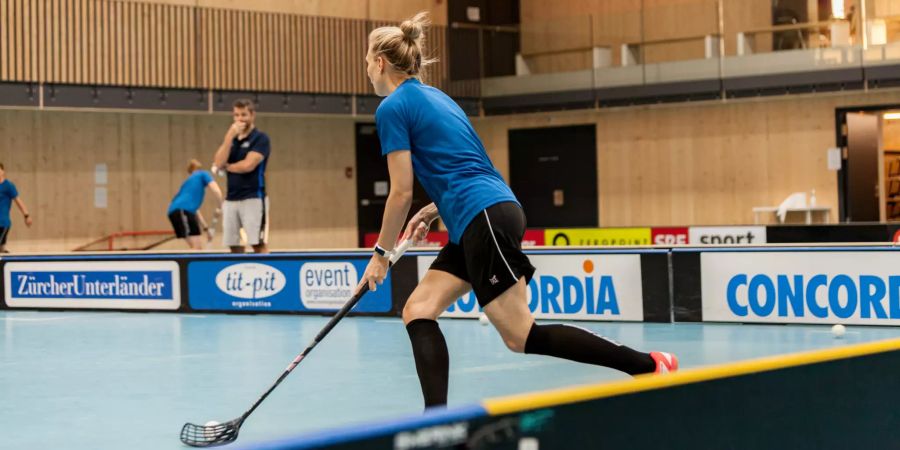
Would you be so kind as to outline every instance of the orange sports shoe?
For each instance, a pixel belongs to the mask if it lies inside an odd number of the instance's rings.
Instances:
[[[656,365],[654,373],[666,373],[675,372],[679,369],[677,357],[673,354],[662,352],[657,352],[655,351],[650,353],[651,358],[655,361]]]

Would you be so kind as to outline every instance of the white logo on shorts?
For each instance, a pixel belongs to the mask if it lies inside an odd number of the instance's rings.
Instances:
[[[493,285],[495,285],[500,282],[496,275],[493,275],[489,280],[489,282]]]
[[[250,146],[250,145],[249,141],[245,142],[240,146],[243,148],[249,148]]]

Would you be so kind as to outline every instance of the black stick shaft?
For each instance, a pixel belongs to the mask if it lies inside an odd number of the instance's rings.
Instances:
[[[306,349],[293,360],[269,389],[254,403],[250,409],[241,416],[240,423],[247,418],[289,374],[336,325],[339,321],[343,319],[360,300],[364,294],[369,291],[369,286],[366,282],[353,297],[346,302],[343,306],[329,321],[316,336]],[[407,240],[400,244],[389,257],[389,269],[393,264],[412,244],[412,240]]]
[[[360,300],[365,293],[369,291],[369,284],[364,284],[356,294],[348,301],[344,305],[329,321],[300,355],[295,358],[283,372],[275,382],[253,405],[249,410],[242,415],[242,420],[247,418],[289,374],[317,345],[336,325],[342,319],[346,316],[349,312]]]

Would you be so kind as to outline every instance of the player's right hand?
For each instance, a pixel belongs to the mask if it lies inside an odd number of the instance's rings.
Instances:
[[[389,258],[381,256],[374,253],[357,287],[356,292],[364,285],[368,284],[369,291],[377,291],[377,285],[383,283],[389,267]]]
[[[424,219],[421,214],[417,213],[411,219],[407,225],[405,231],[400,240],[402,242],[403,240],[412,239],[414,244],[421,242],[426,238],[430,227],[430,222]]]

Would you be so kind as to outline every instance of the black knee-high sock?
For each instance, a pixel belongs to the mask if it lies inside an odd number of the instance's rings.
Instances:
[[[420,381],[426,408],[446,405],[447,401],[449,369],[449,357],[446,342],[437,322],[429,319],[417,319],[408,323],[406,327],[410,338],[417,371]]]
[[[548,325],[533,324],[526,341],[525,353],[547,355],[589,364],[600,365],[616,369],[632,375],[654,372],[655,368],[655,363],[648,353],[642,353],[620,344],[602,337],[580,327],[556,324]]]

